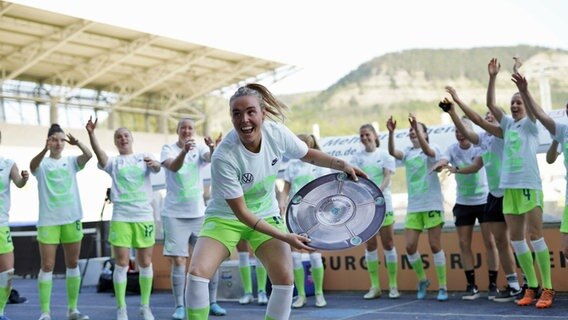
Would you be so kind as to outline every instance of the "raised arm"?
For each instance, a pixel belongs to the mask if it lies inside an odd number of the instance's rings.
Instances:
[[[403,156],[403,153],[395,148],[395,145],[394,132],[396,128],[396,121],[394,121],[391,115],[387,121],[387,128],[389,132],[388,141],[388,148],[389,154],[398,160],[402,160]]]
[[[418,130],[418,123],[415,116],[413,114],[409,114],[409,121],[412,128],[413,128],[416,135],[421,148],[425,155],[429,157],[433,157],[437,156],[435,150],[431,148],[427,140],[426,139],[425,133],[422,132],[422,130]]]
[[[187,154],[192,148],[192,142],[188,140],[189,141],[186,141],[182,149],[179,153],[175,158],[169,158],[163,161],[162,164],[165,168],[173,172],[176,172],[180,170],[183,165],[185,158]]]
[[[495,93],[495,84],[497,75],[500,69],[500,64],[496,58],[492,58],[489,63],[488,66],[489,80],[487,92],[486,101],[487,106],[492,113],[496,120],[500,123],[503,116],[503,111],[496,106]]]
[[[353,167],[348,163],[343,160],[329,155],[319,150],[313,149],[308,149],[308,152],[301,160],[317,166],[324,167],[345,172],[354,180],[356,181],[358,180],[357,176],[367,177],[367,175],[362,171],[359,168]]]
[[[20,172],[16,163],[14,163],[11,169],[10,174],[10,178],[18,188],[22,188],[27,182],[29,178],[29,174],[27,170],[23,170]]]
[[[220,133],[220,134],[214,142],[213,142],[212,138],[208,136],[204,137],[204,141],[205,143],[209,148],[209,152],[204,155],[204,159],[206,162],[210,162],[211,161],[211,157],[213,153],[215,148],[218,146],[222,139],[222,133]]]
[[[453,104],[446,97],[440,104],[448,107],[442,109],[449,114],[456,128],[466,139],[475,144],[479,144],[479,135],[474,131],[464,125],[457,113]],[[456,102],[456,98],[459,100],[456,93],[456,97],[452,99]],[[451,88],[452,91],[454,89],[450,87],[445,88]]]
[[[67,138],[65,141],[71,145],[77,146],[82,152],[82,155],[79,156],[77,160],[79,167],[84,167],[88,161],[92,158],[92,154],[90,150],[83,144],[71,134],[67,134]]]
[[[48,137],[45,144],[44,148],[30,161],[30,169],[32,173],[38,168],[41,162],[45,156],[48,150],[48,145],[51,139],[51,137]]]
[[[551,144],[547,151],[546,155],[546,159],[547,163],[551,164],[555,162],[559,154],[558,151],[558,141],[557,141],[553,139]]]
[[[479,126],[486,131],[495,136],[502,138],[503,134],[502,129],[497,125],[492,124],[472,109],[459,98],[456,91],[453,87],[448,86],[444,89],[452,96],[452,100],[457,104],[464,113],[468,119],[469,119],[474,123]],[[473,131],[469,130],[477,135],[477,140],[475,141],[466,136],[466,135],[462,130],[462,134],[470,141],[475,144],[478,144],[479,135]]]
[[[537,118],[543,125],[552,135],[556,135],[556,125],[554,121],[540,106],[534,99],[530,93],[528,89],[528,83],[525,77],[518,73],[512,74],[512,80],[516,85],[522,98],[526,108],[527,116],[534,122]]]
[[[87,129],[91,146],[97,158],[100,167],[104,168],[106,165],[108,161],[108,156],[100,146],[97,139],[95,135],[95,131],[98,120],[97,118],[93,123],[91,116],[86,125],[86,129]]]

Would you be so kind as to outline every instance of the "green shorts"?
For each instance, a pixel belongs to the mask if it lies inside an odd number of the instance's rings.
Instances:
[[[131,248],[145,248],[152,247],[155,243],[155,229],[153,221],[147,222],[133,222],[111,221],[109,235],[109,241],[112,246]]]
[[[509,214],[520,215],[524,214],[528,212],[536,207],[542,207],[543,203],[543,195],[542,190],[528,189],[505,189],[503,199],[503,212],[505,215]]]
[[[387,227],[393,225],[395,221],[394,218],[394,212],[390,211],[386,211],[388,212],[385,212],[385,217],[384,221],[382,225],[382,227]]]
[[[46,244],[65,244],[78,242],[82,240],[83,236],[83,229],[81,221],[77,219],[77,221],[67,224],[61,225],[45,226],[41,226],[37,228],[37,239],[39,243]]]
[[[264,243],[272,238],[272,237],[261,232],[257,231],[237,220],[225,219],[217,217],[206,217],[203,226],[199,235],[201,237],[208,237],[216,240],[222,243],[228,250],[229,254],[231,253],[236,246],[239,240],[243,239],[248,241],[254,251]],[[266,217],[263,220],[281,231],[287,233],[287,227],[281,216]]]
[[[421,231],[425,229],[430,229],[435,227],[444,225],[444,219],[443,215],[441,211],[424,211],[422,212],[417,212],[407,213],[406,218],[405,225],[405,229],[409,229]]]
[[[560,232],[563,233],[568,233],[568,206],[565,206],[565,207],[564,211],[560,228]]]
[[[6,227],[0,227],[0,254],[3,254],[13,252],[14,248],[11,236],[10,230],[8,226],[4,226]]]

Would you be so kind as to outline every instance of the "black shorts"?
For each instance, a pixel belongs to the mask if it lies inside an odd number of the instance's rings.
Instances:
[[[474,226],[476,219],[481,223],[485,222],[484,217],[484,213],[485,205],[467,205],[455,204],[453,210],[453,214],[455,218],[455,226]]]
[[[487,202],[485,206],[484,217],[484,222],[505,222],[505,218],[503,212],[503,196],[499,197],[495,197],[490,193],[488,193]]]

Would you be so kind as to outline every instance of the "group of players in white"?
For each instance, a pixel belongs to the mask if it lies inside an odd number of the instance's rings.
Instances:
[[[481,297],[476,285],[471,246],[473,226],[479,220],[487,255],[489,279],[488,297],[497,301],[513,301],[522,306],[536,304],[537,308],[551,308],[554,297],[550,273],[550,256],[542,231],[542,188],[536,157],[538,142],[537,119],[549,130],[554,139],[546,158],[552,162],[568,145],[568,126],[556,123],[539,107],[529,92],[526,79],[515,70],[512,79],[520,90],[511,97],[511,117],[495,104],[495,80],[500,68],[499,62],[493,58],[488,65],[487,115],[483,118],[461,101],[455,89],[446,87],[453,101],[446,99],[439,104],[455,123],[457,142],[444,151],[429,143],[426,126],[409,115],[411,146],[403,150],[396,149],[394,135],[397,123],[392,117],[388,119],[388,152],[379,148],[379,138],[372,125],[362,125],[359,131],[364,150],[355,155],[351,164],[321,152],[314,135],[295,135],[282,124],[264,118],[283,119],[285,106],[260,84],[250,84],[238,89],[229,101],[233,129],[223,140],[206,137],[203,144],[194,140],[195,128],[192,119],[181,119],[177,125],[178,142],[163,146],[160,162],[147,153],[133,153],[133,136],[125,127],[115,131],[114,140],[119,156],[108,157],[99,144],[95,135],[97,121],[88,120],[86,129],[100,168],[112,177],[111,198],[114,204],[109,237],[116,263],[113,276],[117,307],[116,320],[128,320],[125,298],[130,249],[135,247],[141,287],[140,314],[144,320],[154,320],[150,307],[150,295],[153,281],[152,252],[155,241],[150,174],[165,168],[167,192],[161,214],[164,230],[164,255],[172,258],[171,280],[175,306],[174,319],[207,319],[209,315],[223,315],[227,312],[216,303],[217,270],[238,244],[245,294],[240,303],[252,303],[247,241],[256,255],[259,284],[258,303],[267,305],[265,319],[288,319],[292,308],[301,308],[307,304],[301,251],[309,253],[317,308],[326,306],[323,290],[324,269],[321,254],[309,247],[309,238],[288,232],[282,219],[288,199],[306,183],[333,170],[346,172],[352,178],[366,176],[379,186],[386,198],[386,217],[379,233],[384,252],[390,299],[401,297],[397,287],[398,254],[394,244],[394,218],[390,192],[391,178],[398,160],[405,166],[408,198],[405,226],[406,254],[418,278],[417,299],[425,299],[429,285],[417,247],[421,233],[426,229],[433,257],[439,288],[437,300],[448,300],[446,284],[446,260],[441,241],[441,232],[444,222],[442,194],[437,172],[446,170],[455,175],[457,186],[456,204],[453,210],[466,280],[466,290],[461,299],[472,300]],[[69,320],[90,319],[77,309],[80,285],[78,262],[82,231],[82,212],[75,174],[92,158],[91,151],[76,138],[53,124],[44,148],[30,162],[31,173],[37,178],[39,199],[38,241],[41,255],[41,267],[38,278],[41,313],[39,320],[51,320],[50,303],[55,252],[59,244],[64,246]],[[0,238],[0,320],[7,320],[4,308],[10,292],[14,258],[8,223],[10,203],[10,179],[21,189],[30,176],[9,159],[0,158],[0,198],[2,205],[0,231],[8,236]],[[378,240],[374,237],[366,243],[365,257],[371,285],[364,299],[380,298]],[[211,161],[211,199],[205,207],[201,166]],[[285,158],[292,159],[284,174],[284,191],[277,193],[275,186],[279,166]],[[66,142],[79,147],[83,154],[76,157],[61,156]],[[496,288],[500,260],[508,285],[503,291]],[[566,212],[561,227],[563,251],[568,252]],[[514,251],[525,278],[523,291],[516,276]],[[527,237],[535,254],[542,281],[539,286]],[[266,297],[266,274],[272,282],[271,296]],[[472,128],[471,121],[486,131],[478,135]],[[291,300],[295,282],[297,291],[296,301]],[[465,113],[464,119],[457,115],[457,106]],[[190,267],[186,268],[187,260],[191,255]]]

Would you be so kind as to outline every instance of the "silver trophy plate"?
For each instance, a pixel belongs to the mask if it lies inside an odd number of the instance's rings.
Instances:
[[[333,173],[318,178],[310,182],[303,187],[293,196],[288,205],[286,219],[288,228],[291,232],[309,237],[311,241],[308,246],[322,250],[340,250],[360,245],[376,235],[385,219],[385,200],[381,191],[371,180],[361,177],[356,181],[349,178],[346,173]]]

